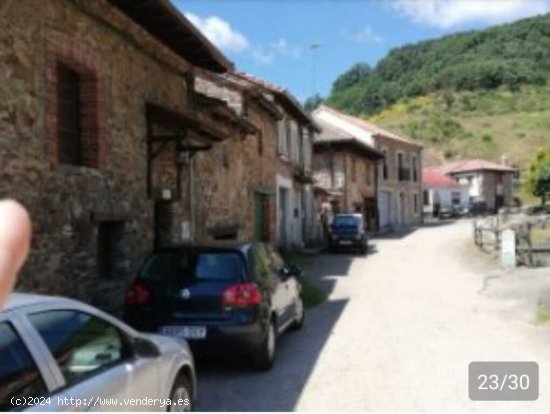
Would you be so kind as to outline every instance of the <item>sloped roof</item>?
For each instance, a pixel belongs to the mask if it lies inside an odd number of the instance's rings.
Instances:
[[[402,136],[378,126],[365,120],[345,114],[325,105],[321,105],[314,112],[314,114],[321,111],[325,111],[367,131],[371,134],[406,143],[410,145],[422,148],[423,145],[407,137]]]
[[[347,131],[345,131],[332,124],[321,119],[316,119],[317,124],[321,127],[322,132],[316,136],[313,143],[314,147],[335,146],[339,146],[346,145],[353,148],[353,149],[362,153],[368,157],[374,159],[379,159],[383,158],[383,154],[370,145],[364,140],[357,137]]]
[[[441,172],[436,169],[431,168],[423,169],[422,176],[422,182],[424,187],[435,188],[433,187],[442,188],[454,188],[461,187],[461,185],[447,175]]]
[[[512,173],[516,171],[515,169],[488,161],[481,159],[467,159],[445,164],[438,167],[436,167],[438,171],[444,174],[449,174],[466,172],[481,171],[492,171],[507,172]]]
[[[281,105],[301,119],[305,123],[309,124],[319,132],[322,130],[316,123],[309,113],[305,109],[299,101],[286,89],[268,82],[254,75],[244,72],[234,72],[224,76],[229,77],[235,77],[246,80],[271,93],[280,101]]]
[[[210,42],[169,0],[107,0],[116,7],[171,49],[192,64],[215,72],[222,73],[233,69],[233,63],[226,58],[221,51]]]

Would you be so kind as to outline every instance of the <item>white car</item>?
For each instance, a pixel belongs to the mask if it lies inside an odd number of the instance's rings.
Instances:
[[[70,299],[30,294],[15,293],[11,295],[6,307],[0,313],[0,411],[18,410],[47,411],[191,411],[196,393],[196,381],[193,357],[185,341],[157,335],[139,333],[124,323],[88,305]]]

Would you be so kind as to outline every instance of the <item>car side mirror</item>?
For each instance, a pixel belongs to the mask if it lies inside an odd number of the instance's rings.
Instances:
[[[303,270],[300,268],[294,265],[288,265],[286,268],[287,275],[290,277],[301,277],[303,274]]]
[[[155,358],[161,355],[160,351],[155,343],[150,340],[146,338],[140,337],[136,337],[133,342],[133,348],[136,355],[145,358]]]

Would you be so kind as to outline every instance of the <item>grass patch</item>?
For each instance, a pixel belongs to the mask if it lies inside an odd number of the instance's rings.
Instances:
[[[303,276],[300,280],[302,284],[302,297],[305,306],[309,308],[317,306],[323,303],[327,300],[328,296],[326,292],[319,288],[311,281],[306,277],[308,276]]]
[[[550,304],[546,304],[542,305],[539,305],[537,309],[536,317],[535,322],[536,325],[550,325]]]
[[[296,266],[303,270],[304,273],[300,279],[302,286],[302,298],[306,307],[309,308],[317,306],[325,302],[329,295],[323,290],[317,286],[315,284],[307,275],[307,264],[312,260],[312,256],[304,256],[298,255],[291,251],[287,250],[280,251],[282,257],[287,264]]]
[[[540,245],[549,246],[550,244],[550,228],[533,228],[532,231],[531,236],[531,240],[534,245]]]
[[[433,155],[433,161],[441,162],[455,157],[466,158],[485,158],[496,162],[500,162],[500,157],[504,154],[525,173],[537,149],[545,147],[550,136],[550,84],[542,86],[523,86],[517,91],[502,90],[449,92],[445,94],[435,94],[401,101],[369,119],[389,129],[415,138],[424,143]]]

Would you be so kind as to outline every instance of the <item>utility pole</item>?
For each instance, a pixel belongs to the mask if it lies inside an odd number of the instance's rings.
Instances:
[[[318,49],[320,49],[322,45],[319,43],[313,43],[310,45],[310,49],[312,54],[312,69],[311,80],[312,84],[311,85],[311,96],[315,96],[317,94],[316,73],[317,67],[316,69],[317,63],[317,53]]]

